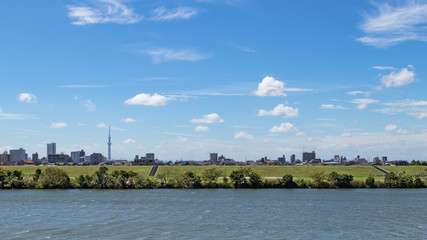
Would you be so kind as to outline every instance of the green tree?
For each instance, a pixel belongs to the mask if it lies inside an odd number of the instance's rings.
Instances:
[[[211,168],[206,170],[202,173],[202,180],[206,182],[210,186],[216,185],[216,183],[218,178],[221,174],[222,173],[221,170],[215,168]]]
[[[253,171],[251,171],[248,173],[249,181],[250,185],[255,188],[258,188],[263,186],[263,183],[261,175]]]
[[[95,183],[95,187],[101,189],[107,188],[107,174],[108,168],[103,166],[101,166],[95,173],[95,177],[94,179]]]
[[[37,170],[36,168],[35,175],[34,173],[33,178],[34,182],[37,182],[42,172],[42,170],[38,168]]]
[[[235,188],[244,187],[242,186],[247,186],[247,180],[245,174],[247,172],[245,169],[241,168],[237,170],[233,170],[229,176],[232,183]]]
[[[297,186],[296,182],[293,181],[293,176],[290,174],[286,174],[280,179],[279,180],[279,185],[284,188],[296,188]]]
[[[368,187],[373,188],[375,188],[375,178],[372,176],[370,176],[366,178],[365,183]]]
[[[324,172],[317,172],[310,175],[310,176],[313,180],[314,187],[317,188],[325,188],[329,187],[329,184],[325,181],[323,180],[326,180],[326,176]]]
[[[53,189],[58,188],[65,189],[70,187],[70,179],[65,171],[59,168],[53,167],[48,167],[50,168],[46,168],[44,172],[42,172],[38,180],[38,185],[40,188],[47,189]]]
[[[426,186],[424,182],[423,182],[419,176],[415,177],[414,183],[414,187],[417,188],[425,188]]]
[[[331,172],[328,177],[328,179],[333,186],[340,188],[346,188],[351,187],[351,181],[353,180],[353,176],[348,174],[340,174],[335,172]]]

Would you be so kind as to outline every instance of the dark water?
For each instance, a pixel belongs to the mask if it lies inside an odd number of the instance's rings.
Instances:
[[[336,190],[284,190],[274,189],[252,190],[222,190],[60,190],[46,191],[40,190],[0,191],[0,239],[427,239],[427,189],[400,190],[378,189]]]

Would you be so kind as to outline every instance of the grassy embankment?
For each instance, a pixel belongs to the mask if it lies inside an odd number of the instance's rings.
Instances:
[[[340,174],[349,174],[353,176],[355,180],[363,180],[370,175],[375,176],[376,179],[383,179],[383,173],[369,166],[244,166],[244,168],[252,168],[253,171],[259,174],[263,177],[272,178],[277,177],[281,177],[286,174],[290,174],[296,178],[310,179],[310,176],[314,173],[323,172],[327,174],[334,171]],[[188,171],[194,172],[197,175],[201,175],[206,169],[215,168],[222,170],[222,176],[228,175],[234,170],[240,168],[240,166],[160,166],[157,174],[161,174],[169,178],[171,178],[182,175]],[[80,175],[93,175],[99,168],[99,166],[63,166],[59,167],[62,169],[72,178],[78,177]],[[383,167],[386,171],[404,173],[411,175],[419,174],[423,172],[427,175],[426,166],[397,166],[395,167]],[[147,176],[152,166],[108,166],[109,171],[120,170],[133,171],[137,173],[141,176]],[[6,170],[22,170],[24,177],[29,177],[34,173],[37,168],[44,170],[47,166],[1,166]]]

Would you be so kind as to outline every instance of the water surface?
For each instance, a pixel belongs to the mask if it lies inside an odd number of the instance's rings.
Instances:
[[[302,189],[289,190],[279,189],[246,189],[238,190],[226,189],[204,190],[163,190],[20,190],[0,191],[1,214],[0,221],[0,239],[226,239],[424,239],[427,234],[427,189],[378,189],[324,190]]]

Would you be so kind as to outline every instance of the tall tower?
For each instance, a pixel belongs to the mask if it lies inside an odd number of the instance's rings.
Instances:
[[[108,161],[111,161],[111,140],[110,131],[110,127],[109,125],[109,130],[108,145]]]

